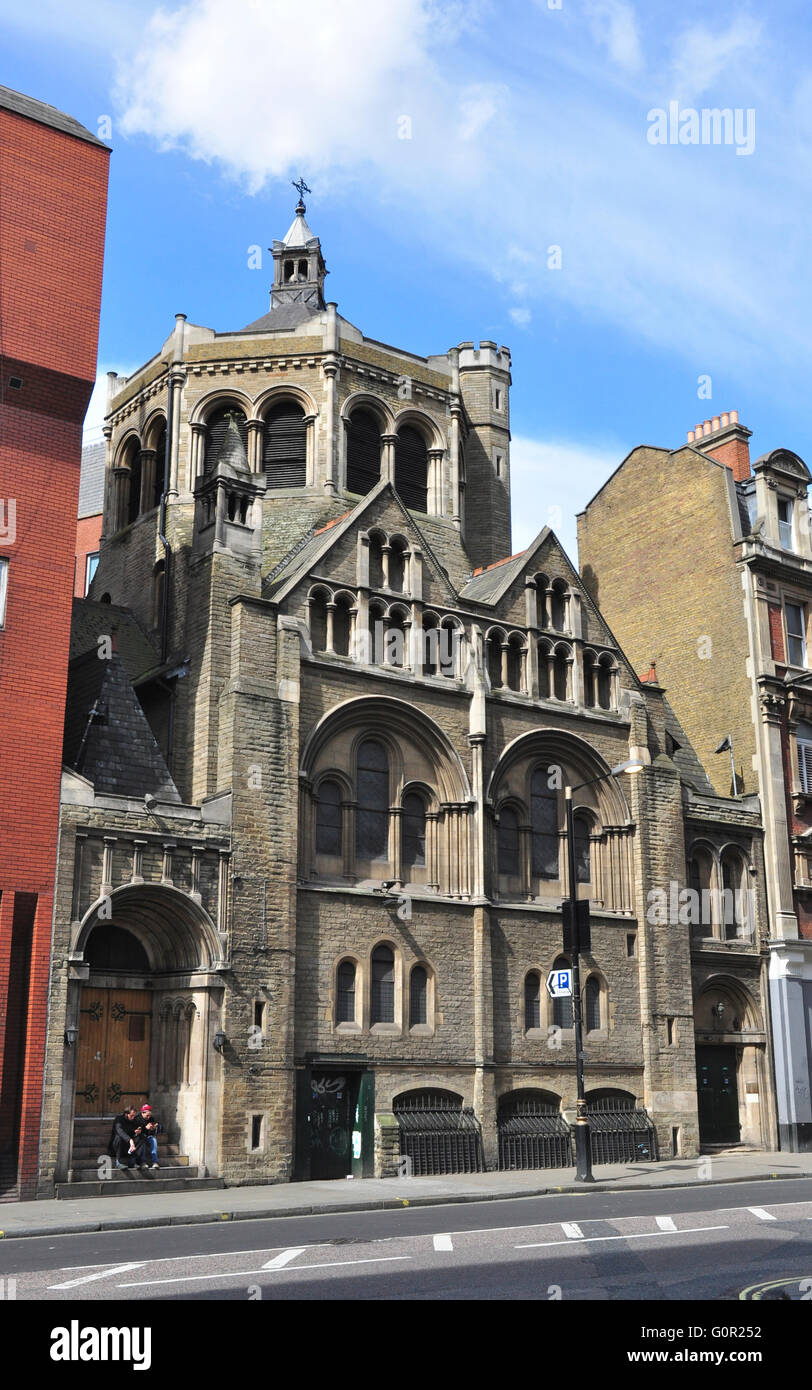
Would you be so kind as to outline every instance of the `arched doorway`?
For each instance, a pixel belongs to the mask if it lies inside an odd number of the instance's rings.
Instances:
[[[131,1103],[138,1108],[148,1100],[163,1123],[172,1155],[161,1159],[171,1165],[175,1154],[204,1175],[217,1171],[220,1089],[214,1083],[212,1038],[220,1023],[224,987],[218,972],[221,944],[209,916],[190,895],[168,885],[127,885],[97,902],[77,929],[70,956],[66,1024],[72,1043],[66,1050],[57,1174],[95,1167],[107,1144],[112,1118]]]
[[[748,990],[737,981],[721,976],[707,982],[695,1002],[694,1017],[696,1050],[698,1111],[700,1144],[704,1147],[734,1146],[742,1143],[760,1146],[766,1142],[765,1132],[768,1086],[764,1075],[766,1038],[762,1028],[758,1009]]]

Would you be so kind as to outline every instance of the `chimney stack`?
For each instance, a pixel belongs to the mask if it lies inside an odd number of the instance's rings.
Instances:
[[[739,423],[737,409],[703,421],[687,433],[687,442],[730,468],[737,482],[744,482],[751,477],[749,442],[752,432]]]

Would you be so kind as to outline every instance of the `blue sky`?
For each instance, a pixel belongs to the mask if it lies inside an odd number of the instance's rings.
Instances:
[[[812,25],[805,0],[759,4],[613,0],[308,0],[299,18],[288,0],[169,0],[162,6],[118,0],[41,0],[27,7],[0,0],[1,82],[70,111],[94,132],[109,117],[112,160],[99,367],[127,372],[154,353],[171,330],[175,311],[219,330],[241,327],[267,310],[270,258],[249,269],[249,248],[285,234],[296,198],[289,181],[301,172],[311,186],[307,220],[321,238],[339,311],[369,335],[427,355],[467,339],[491,338],[512,348],[514,550],[550,523],[575,557],[575,514],[635,443],[677,446],[699,419],[734,408],[753,433],[754,456],[784,444],[810,461],[810,182],[812,178]],[[753,152],[722,144],[652,144],[650,112],[672,102],[683,112],[717,107],[752,113]],[[711,399],[697,397],[703,377],[710,377]],[[95,403],[88,428],[99,429]]]

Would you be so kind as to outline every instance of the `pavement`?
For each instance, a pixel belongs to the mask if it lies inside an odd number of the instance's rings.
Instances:
[[[731,1182],[812,1177],[812,1153],[803,1154],[750,1152],[667,1160],[656,1163],[601,1165],[595,1169],[595,1184],[577,1183],[573,1168],[387,1179],[353,1179],[232,1187],[218,1190],[16,1202],[0,1206],[0,1239],[58,1235],[223,1221],[250,1220],[494,1200],[576,1192],[612,1192],[689,1187]]]

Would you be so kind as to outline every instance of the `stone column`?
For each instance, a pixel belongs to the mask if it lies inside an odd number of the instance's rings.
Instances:
[[[155,449],[142,449],[140,453],[141,473],[141,489],[139,503],[139,511],[143,513],[153,509],[155,504],[154,500],[156,480],[157,457]]]
[[[394,485],[395,477],[395,451],[397,440],[397,434],[386,434],[381,436],[382,451],[381,460],[381,479],[390,482]]]
[[[206,425],[199,420],[191,425],[190,472],[190,490],[194,490],[197,480],[204,475],[205,467],[205,457],[207,433]]]
[[[445,515],[443,479],[443,462],[445,453],[445,449],[433,448],[427,451],[428,461],[428,476],[429,486],[427,492],[427,510],[430,514],[440,516]]]
[[[254,475],[262,472],[263,430],[263,420],[249,420],[247,424],[248,436],[248,447],[247,452],[249,468]]]

